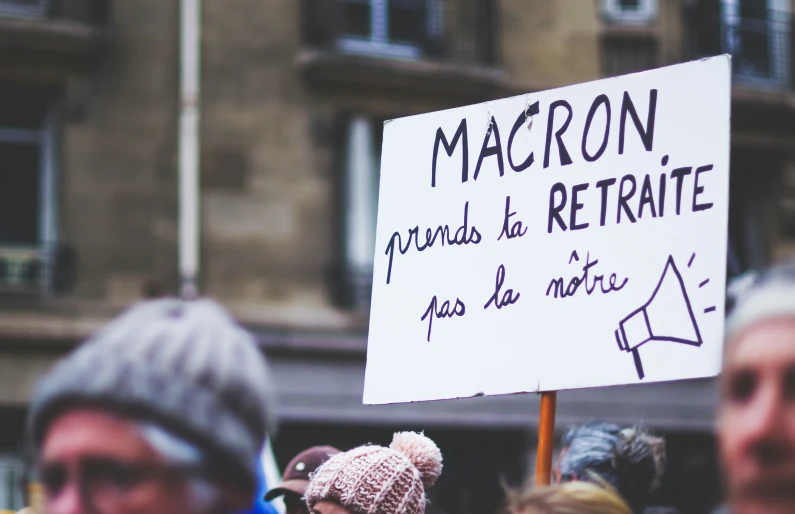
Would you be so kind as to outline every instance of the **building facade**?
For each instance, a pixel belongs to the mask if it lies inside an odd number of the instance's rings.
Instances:
[[[373,407],[361,406],[374,239],[381,129],[383,120],[628,73],[722,53],[733,54],[730,274],[735,274],[795,255],[795,107],[791,0],[203,0],[200,35],[200,291],[224,303],[256,335],[269,358],[279,393],[282,427],[274,442],[281,464],[304,446],[329,443],[347,447],[367,441],[385,443],[394,428],[426,429],[445,451],[446,469],[435,493],[438,511],[462,514],[492,512],[500,498],[500,475],[516,483],[531,465],[539,400],[530,395]],[[177,0],[0,0],[0,457],[0,507],[15,508],[22,502],[15,477],[23,473],[25,411],[34,383],[54,361],[132,301],[178,291],[180,9]],[[711,436],[714,384],[708,380],[560,393],[557,425],[597,419],[643,424],[669,435],[671,470],[662,495],[697,513],[719,498]]]

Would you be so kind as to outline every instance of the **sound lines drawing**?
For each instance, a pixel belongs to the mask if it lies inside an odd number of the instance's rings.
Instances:
[[[640,347],[651,341],[679,343],[699,348],[703,343],[702,337],[685,283],[672,255],[669,255],[660,278],[648,301],[630,313],[619,322],[619,327],[614,333],[619,349],[632,354],[638,378],[643,379],[645,374],[639,351]],[[696,252],[690,256],[687,266],[691,268],[696,258]],[[716,311],[716,306],[709,306],[702,311],[708,313]],[[710,283],[708,278],[698,284],[699,289]]]

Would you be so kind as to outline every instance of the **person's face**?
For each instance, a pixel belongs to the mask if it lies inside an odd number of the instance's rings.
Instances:
[[[306,503],[299,494],[290,492],[286,492],[283,497],[286,511],[286,514],[310,514]]]
[[[134,424],[122,418],[96,410],[82,409],[67,412],[56,419],[49,428],[42,446],[40,466],[41,479],[45,492],[46,514],[191,514],[196,512],[189,500],[189,489],[185,474],[168,466],[139,433]]]
[[[315,503],[311,510],[311,514],[352,514],[349,510],[334,502],[328,501],[319,501]]]
[[[720,450],[733,513],[795,513],[795,317],[784,320],[766,321],[751,327],[728,343],[721,383],[721,397],[717,426]]]

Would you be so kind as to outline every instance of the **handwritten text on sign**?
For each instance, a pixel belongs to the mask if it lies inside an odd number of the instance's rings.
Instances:
[[[729,162],[729,58],[724,56],[637,74],[392,121],[385,124],[365,398],[365,403],[385,403],[712,376],[719,369],[725,271]]]

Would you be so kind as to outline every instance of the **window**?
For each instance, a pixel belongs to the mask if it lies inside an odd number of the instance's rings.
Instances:
[[[422,55],[422,49],[430,39],[435,39],[441,32],[442,14],[440,0],[340,0],[340,13],[341,35],[338,41],[339,48],[343,51],[351,53],[408,59],[419,59]]]
[[[42,17],[46,14],[49,2],[49,0],[0,0],[0,15],[6,15],[32,17]]]
[[[658,0],[602,0],[602,8],[604,15],[608,21],[626,24],[649,24],[655,20],[658,12]]]
[[[51,280],[50,273],[54,249],[55,233],[54,213],[55,195],[54,120],[50,114],[51,96],[35,89],[0,86],[0,291],[27,289],[34,291],[48,289]]]
[[[779,236],[776,232],[780,227],[777,222],[777,215],[784,199],[791,194],[793,179],[779,154],[759,149],[753,150],[747,149],[741,150],[733,149],[731,157],[731,175],[729,221],[728,227],[732,253],[729,272],[736,275],[751,270],[760,270],[770,264],[773,250]]]
[[[610,77],[652,69],[658,66],[658,51],[656,39],[630,36],[606,36],[602,41],[602,68],[603,76]]]
[[[378,193],[379,159],[382,128],[380,123],[364,115],[357,114],[349,117],[346,122],[344,141],[342,151],[342,197],[341,208],[342,220],[343,286],[346,290],[345,303],[357,308],[365,308],[369,306],[372,285]]]
[[[342,54],[399,60],[424,60],[457,63],[463,65],[494,65],[498,59],[497,37],[499,6],[498,0],[300,0],[302,8],[301,39],[309,46],[324,52],[312,60],[323,59],[325,55]],[[359,62],[357,67],[367,73],[365,62]]]
[[[742,82],[760,85],[781,86],[787,84],[789,73],[790,27],[789,4],[788,0],[721,0],[721,17],[723,50],[733,55],[733,70],[735,77]]]

